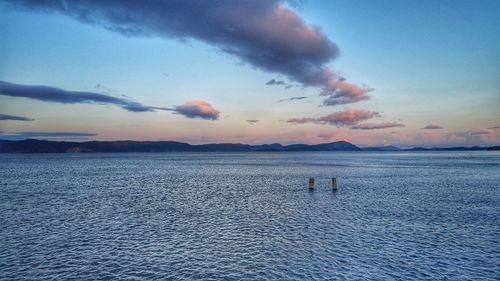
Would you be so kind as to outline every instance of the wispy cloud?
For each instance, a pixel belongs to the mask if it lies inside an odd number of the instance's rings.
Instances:
[[[113,88],[107,87],[105,86],[100,84],[96,84],[94,88],[96,89],[103,90],[103,91],[111,93],[111,92],[115,92],[115,90],[111,89]],[[123,96],[125,96],[124,94]]]
[[[331,105],[351,103],[369,99],[367,92],[371,89],[356,86],[345,81],[326,65],[339,55],[339,48],[318,27],[309,25],[296,13],[277,0],[256,0],[252,1],[236,0],[202,1],[193,0],[173,1],[150,1],[146,4],[142,1],[91,0],[71,1],[49,0],[44,1],[32,0],[5,0],[14,7],[43,12],[54,12],[64,14],[87,24],[98,25],[126,36],[155,36],[185,40],[193,39],[202,41],[212,45],[223,52],[233,55],[255,67],[264,71],[280,74],[305,86],[321,87],[323,93],[329,96],[324,105]]]
[[[500,127],[498,126],[493,126],[495,127],[490,127],[487,129],[492,130],[499,129]]]
[[[45,86],[38,86],[24,85],[1,81],[0,82],[0,95],[21,98],[27,98],[45,102],[50,102],[66,104],[88,103],[103,104],[110,104],[119,106],[128,111],[135,112],[149,112],[157,110],[166,110],[165,108],[148,106],[122,98],[91,92],[69,91],[53,87]]]
[[[249,119],[245,121],[247,122],[251,125],[253,125],[259,122],[260,122],[260,120],[254,119]]]
[[[469,131],[468,133],[471,135],[488,135],[492,132],[485,130],[476,130],[474,131]]]
[[[318,117],[314,117],[292,118],[287,120],[288,123],[298,124],[309,123],[326,124],[333,125],[338,127],[342,127],[355,125],[360,122],[376,117],[380,117],[379,112],[366,110],[356,109],[347,108],[347,109],[324,116]]]
[[[48,132],[26,131],[22,132],[0,132],[0,139],[11,140],[21,140],[30,138],[39,139],[87,139],[98,135],[94,133],[72,132]]]
[[[3,114],[0,114],[0,121],[6,121],[10,120],[15,121],[34,121],[34,119],[26,117]]]
[[[429,124],[424,127],[420,129],[430,129],[428,130],[437,129],[443,129],[443,127],[439,125],[433,124]]]
[[[383,123],[369,123],[359,124],[351,127],[351,129],[370,130],[379,129],[383,129],[399,127],[405,127],[405,125],[403,124],[392,122],[385,122]]]
[[[271,79],[273,80],[271,80],[267,82],[266,81],[266,85],[288,85],[288,83],[284,82],[286,81]]]
[[[171,109],[167,109],[175,112],[189,118],[199,118],[209,120],[216,120],[219,118],[220,112],[214,108],[208,102],[201,100],[191,100],[193,101],[188,101]]]
[[[287,101],[301,100],[309,98],[305,96],[296,96],[298,97],[293,97],[285,99],[282,99],[277,102],[279,103],[284,102]]]

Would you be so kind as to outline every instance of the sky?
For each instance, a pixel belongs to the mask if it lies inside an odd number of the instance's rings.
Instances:
[[[185,0],[181,1],[55,0],[1,0],[0,6],[0,139],[101,140],[175,140],[194,144],[222,142],[258,144],[267,143],[321,143],[345,140],[360,146],[396,145],[401,147],[424,146],[500,145],[500,1],[449,0],[399,1],[288,1],[266,0],[243,1],[223,0],[205,1]]]

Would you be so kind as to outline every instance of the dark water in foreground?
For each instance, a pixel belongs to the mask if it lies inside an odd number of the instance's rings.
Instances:
[[[309,153],[100,154],[74,155],[0,155],[0,280],[149,280],[153,279],[300,280],[357,280],[361,279],[382,280],[500,280],[500,152],[370,153]],[[316,192],[308,192],[308,176],[316,176]],[[332,175],[337,175],[339,191],[332,193],[330,179]]]

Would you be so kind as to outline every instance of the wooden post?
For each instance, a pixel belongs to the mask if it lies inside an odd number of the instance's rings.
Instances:
[[[336,177],[333,177],[332,180],[332,187],[333,191],[337,191],[337,188]]]
[[[314,177],[310,177],[309,182],[309,190],[311,191],[315,190],[314,189],[315,180]]]

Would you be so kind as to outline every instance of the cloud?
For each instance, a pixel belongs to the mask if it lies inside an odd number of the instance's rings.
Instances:
[[[96,25],[127,36],[153,36],[178,39],[182,41],[197,40],[210,44],[225,53],[230,54],[263,71],[282,75],[305,86],[320,87],[325,95],[330,95],[324,105],[346,104],[365,100],[369,98],[366,94],[370,89],[349,84],[341,77],[335,74],[327,65],[339,55],[339,49],[318,27],[309,25],[296,13],[277,0],[256,0],[250,1],[238,0],[200,1],[196,0],[168,1],[153,0],[145,2],[141,1],[93,0],[68,1],[52,0],[41,1],[36,0],[7,0],[12,7],[41,12],[50,12],[64,14],[84,23]]]
[[[91,92],[86,92],[68,91],[57,88],[45,86],[29,86],[0,81],[0,95],[15,97],[20,97],[33,99],[46,102],[53,102],[66,104],[85,103],[110,104],[119,106],[126,110],[133,112],[151,112],[157,110],[164,110],[173,111],[190,118],[199,118],[213,120],[217,120],[219,116],[219,111],[215,110],[209,103],[201,100],[197,100],[189,101],[181,105],[172,108],[148,106],[122,98]]]
[[[13,140],[21,140],[30,138],[43,139],[86,139],[90,137],[96,136],[98,135],[94,133],[72,132],[45,132],[27,131],[22,132],[0,132],[0,139]]]
[[[365,86],[361,87],[350,83],[345,82],[345,77],[344,80],[336,81],[330,81],[331,89],[324,90],[322,95],[329,96],[323,101],[323,105],[328,106],[332,106],[340,104],[345,104],[359,102],[370,98],[367,93],[374,90]]]
[[[433,124],[429,124],[424,127],[420,129],[443,129],[443,127],[439,125]]]
[[[469,131],[468,133],[471,135],[489,135],[491,132],[484,130],[477,130],[475,131]]]
[[[112,89],[112,88],[104,86],[100,84],[96,84],[95,87],[97,89],[103,90],[103,91],[111,93],[111,92],[115,92],[116,91]],[[125,96],[124,94],[123,96]]]
[[[205,101],[201,100],[191,100],[193,101],[188,101],[182,104],[183,105],[176,106],[172,109],[167,109],[177,113],[185,116],[189,118],[199,118],[209,120],[216,120],[219,118],[220,112],[212,107],[211,105]]]
[[[338,127],[343,127],[348,126],[355,125],[361,121],[364,121],[376,117],[380,117],[379,113],[375,111],[362,110],[358,109],[353,109],[347,108],[347,109],[324,116],[316,118],[309,117],[299,118],[292,118],[287,120],[288,123],[301,124],[306,123],[310,123],[325,124],[334,125]]]
[[[279,103],[284,102],[287,101],[301,100],[309,98],[305,96],[299,96],[297,97],[293,97],[286,99],[282,99],[277,102]]]
[[[167,110],[163,108],[143,105],[139,103],[116,97],[97,93],[89,92],[69,91],[53,87],[45,86],[37,86],[23,85],[2,81],[0,81],[0,95],[15,97],[27,98],[47,102],[51,102],[67,104],[87,103],[106,104],[111,104],[119,106],[128,111],[135,112],[149,112],[157,110]]]
[[[275,85],[284,86],[285,89],[289,89],[293,87],[293,85],[282,80],[277,80],[273,79],[269,81],[264,84],[268,86]]]
[[[500,127],[498,126],[493,126],[495,127],[490,127],[486,129],[492,130],[499,129]]]
[[[379,123],[377,124],[373,123],[369,123],[359,124],[352,127],[350,128],[353,129],[367,130],[382,129],[399,127],[405,127],[405,125],[403,124],[392,122],[385,122],[383,123]]]
[[[26,117],[3,114],[0,114],[0,121],[6,121],[10,120],[17,121],[34,121],[34,119]]]
[[[259,120],[254,119],[250,119],[245,121],[247,122],[251,125],[253,125],[261,121]]]
[[[267,82],[266,81],[266,85],[288,85],[285,81],[277,80],[273,79]]]

